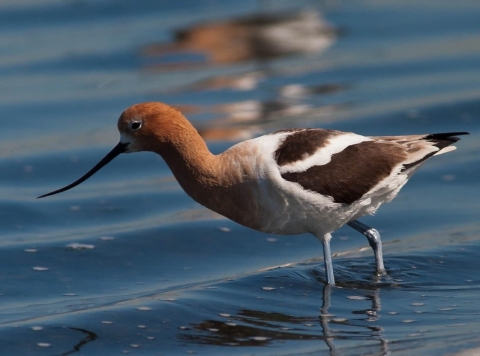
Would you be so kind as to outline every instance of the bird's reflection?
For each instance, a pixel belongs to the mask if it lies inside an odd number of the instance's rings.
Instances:
[[[174,40],[169,43],[155,43],[142,48],[141,53],[145,70],[175,71],[189,69],[202,73],[201,78],[189,83],[173,87],[163,88],[164,94],[197,92],[211,90],[222,90],[251,91],[252,95],[250,99],[234,102],[225,102],[214,105],[177,107],[187,113],[203,115],[201,121],[195,124],[203,138],[209,141],[236,141],[249,139],[268,131],[274,131],[287,126],[304,126],[311,121],[316,123],[324,118],[330,121],[333,113],[350,105],[335,99],[325,102],[321,97],[345,90],[346,85],[338,83],[306,83],[289,80],[286,84],[258,93],[261,83],[274,77],[285,78],[302,75],[310,71],[318,70],[318,65],[323,69],[324,65],[313,61],[298,60],[302,56],[322,53],[334,43],[339,35],[339,31],[326,21],[321,12],[315,9],[303,10],[295,10],[288,13],[269,13],[264,3],[259,13],[253,15],[197,24],[177,30],[174,34]],[[287,65],[277,65],[275,60],[289,56],[297,56]],[[210,65],[216,65],[212,75],[212,69],[206,69]],[[205,121],[205,114],[215,118]],[[219,65],[231,66],[227,69],[220,69]],[[237,64],[250,62],[241,67]],[[205,77],[205,73],[209,73],[210,77]]]
[[[323,118],[330,119],[333,113],[346,108],[349,104],[336,104],[317,106],[296,100],[285,100],[281,98],[277,100],[264,101],[252,100],[208,106],[203,107],[199,106],[194,107],[190,106],[187,109],[193,114],[198,114],[213,113],[219,115],[219,118],[208,120],[203,120],[195,125],[198,129],[199,134],[206,140],[211,141],[236,141],[249,139],[265,131],[274,131],[287,126],[300,126],[304,125],[307,118],[313,118],[318,122]],[[184,107],[181,105],[176,105],[182,111]],[[300,117],[303,123],[298,123]]]
[[[191,325],[191,330],[180,333],[180,338],[189,342],[204,344],[231,346],[265,346],[279,341],[292,340],[303,340],[308,341],[317,340],[326,345],[331,355],[339,355],[339,350],[336,346],[336,340],[354,340],[365,339],[379,342],[377,346],[373,346],[373,354],[389,354],[388,340],[384,337],[382,327],[374,324],[379,320],[381,311],[380,288],[375,288],[365,291],[363,298],[371,301],[371,308],[359,310],[351,310],[351,318],[340,318],[330,312],[332,295],[338,287],[333,287],[329,285],[324,285],[320,310],[320,315],[298,316],[276,312],[270,312],[248,309],[240,309],[236,315],[228,315],[226,320],[218,320],[212,319]],[[319,349],[323,347],[319,344]]]
[[[329,284],[325,284],[323,291],[323,303],[320,309],[320,323],[324,337],[325,337],[325,342],[332,354],[337,350],[333,341],[333,336],[330,328],[330,324],[332,320],[332,316],[328,311],[330,307],[331,301],[331,290],[332,286]]]
[[[260,70],[256,70],[252,71],[248,71],[232,74],[219,74],[207,77],[186,85],[182,85],[178,87],[170,87],[166,90],[160,91],[162,93],[174,94],[177,93],[186,93],[204,91],[227,90],[225,89],[236,91],[250,91],[256,89],[260,83],[266,79],[271,74],[270,71]]]
[[[304,11],[295,13],[269,14],[264,13],[256,15],[200,24],[177,30],[174,35],[174,41],[170,43],[151,44],[142,49],[142,55],[149,60],[148,64],[149,68],[166,69],[192,67],[208,64],[227,64],[243,62],[253,60],[265,60],[297,54],[316,53],[323,51],[331,45],[335,39],[336,33],[335,29],[323,19],[322,15],[316,11]]]

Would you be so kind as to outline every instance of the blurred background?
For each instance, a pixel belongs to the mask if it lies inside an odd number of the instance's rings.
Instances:
[[[75,0],[0,1],[0,345],[3,355],[112,355],[116,354],[163,355],[203,354],[207,355],[388,354],[480,354],[479,312],[476,306],[480,285],[479,182],[480,166],[480,2],[472,0],[275,0],[181,0],[177,1]],[[366,239],[349,228],[341,228],[332,239],[333,261],[338,287],[325,288],[321,245],[311,236],[274,236],[248,230],[196,204],[181,190],[162,159],[151,153],[122,155],[87,182],[67,193],[35,201],[35,197],[70,183],[96,164],[118,141],[117,118],[129,105],[145,101],[163,101],[182,110],[217,154],[239,141],[287,127],[321,127],[374,135],[391,135],[467,131],[455,152],[431,159],[413,178],[394,201],[363,221],[381,231],[388,277],[374,277],[374,258]]]

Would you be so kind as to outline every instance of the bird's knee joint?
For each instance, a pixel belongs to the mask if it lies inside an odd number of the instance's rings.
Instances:
[[[372,229],[367,230],[364,234],[371,242],[377,244],[380,242],[381,242],[381,237],[379,231],[374,228],[370,228]]]

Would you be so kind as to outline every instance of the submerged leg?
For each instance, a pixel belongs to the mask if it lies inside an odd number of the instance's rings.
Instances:
[[[366,225],[357,220],[355,220],[346,224],[361,233],[368,239],[369,243],[372,248],[374,252],[375,259],[376,265],[376,272],[379,274],[385,274],[385,270],[383,260],[383,254],[381,236],[377,230]]]
[[[332,263],[330,246],[331,234],[330,233],[326,234],[322,237],[316,237],[323,243],[324,261],[327,279],[327,284],[334,285],[335,283],[333,271],[333,267]]]

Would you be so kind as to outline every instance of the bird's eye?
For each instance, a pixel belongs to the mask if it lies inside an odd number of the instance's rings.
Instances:
[[[142,126],[142,122],[138,121],[132,121],[130,124],[131,131],[132,130],[134,131],[140,129]]]

